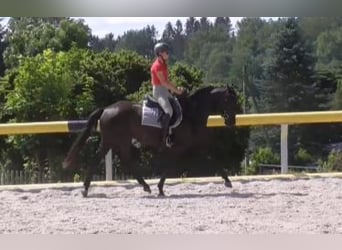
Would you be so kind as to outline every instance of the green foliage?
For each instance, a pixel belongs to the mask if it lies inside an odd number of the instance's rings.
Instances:
[[[141,30],[131,30],[127,31],[124,35],[118,38],[117,47],[116,45],[116,50],[122,50],[122,49],[135,51],[136,52],[146,58],[151,59],[154,57],[154,53],[153,49],[155,44],[157,40],[156,39],[157,32],[154,26],[152,25],[153,26],[148,26],[144,28]]]
[[[295,156],[296,164],[301,165],[312,164],[313,162],[313,156],[306,150],[300,147]]]
[[[337,87],[335,94],[332,101],[332,105],[333,109],[339,110],[342,109],[342,78],[338,80]]]
[[[103,50],[108,50],[112,52],[115,50],[117,43],[117,42],[114,38],[114,34],[112,33],[108,33],[110,34],[106,34],[104,38],[100,38],[97,36],[91,36],[89,43],[90,48],[95,51],[98,52],[105,51]]]
[[[325,161],[321,161],[320,164],[322,167],[322,171],[325,172],[341,172],[342,170],[342,152],[340,151],[332,150],[329,154],[327,160]]]
[[[13,90],[6,93],[5,112],[6,116],[17,122],[30,121],[48,121],[86,118],[95,107],[110,104],[139,88],[142,82],[149,78],[147,61],[135,53],[126,51],[114,54],[109,52],[95,53],[86,50],[72,49],[67,52],[54,52],[48,49],[34,57],[24,58],[18,69],[8,75],[12,82]],[[68,141],[62,140],[63,136],[46,135],[42,136],[35,135],[33,136],[10,136],[6,143],[6,148],[11,148],[22,155],[27,168],[37,168],[41,176],[47,166],[46,174],[52,178],[60,179],[64,176],[61,167],[62,158],[61,156],[68,147]],[[93,157],[96,151],[94,146],[92,153],[86,154],[84,162]],[[103,87],[107,88],[111,91],[100,91]],[[3,91],[8,91],[8,85]],[[100,98],[108,95],[107,99]],[[4,152],[3,156],[9,155]]]
[[[333,94],[329,104],[331,104],[331,109],[335,110],[342,109],[342,60],[338,67],[336,67],[333,74],[335,78],[335,79],[333,87],[335,87],[335,91]]]
[[[138,90],[138,91],[135,92],[126,96],[127,99],[131,101],[133,101],[139,103],[148,95],[152,95],[152,88],[151,83],[150,81],[146,81],[144,82],[143,82]]]
[[[267,97],[268,104],[270,108],[268,111],[278,112],[307,111],[313,109],[312,104],[313,91],[311,80],[313,73],[314,61],[310,52],[310,48],[307,47],[300,33],[298,22],[295,18],[290,18],[285,20],[281,29],[275,34],[274,41],[268,55],[267,61],[265,63],[266,68],[265,73]]]
[[[149,61],[136,53],[137,52],[122,50],[116,53],[112,53],[108,51],[104,51],[100,53],[92,53],[86,60],[82,67],[87,76],[93,79],[94,85],[92,90],[96,105],[100,107],[106,106],[115,102],[121,99],[125,99],[129,95],[137,91],[140,87],[142,83],[150,78],[149,67]]]
[[[2,19],[1,17],[0,19],[0,76],[1,78],[4,74],[5,70],[5,66],[4,62],[3,53],[7,46],[7,44],[4,40],[5,32],[5,30],[1,23]]]
[[[50,17],[46,18],[26,17],[18,17],[9,19],[8,26],[8,31],[5,37],[5,41],[9,44],[4,53],[6,65],[10,68],[18,66],[22,57],[33,56],[43,52],[44,50],[49,49],[56,51],[67,51],[73,47],[86,48],[90,31],[89,27],[83,24],[83,21],[77,21],[67,18],[54,18]]]
[[[315,44],[318,37],[318,36],[324,32],[334,29],[341,26],[342,24],[342,18],[340,17],[300,17],[299,20],[299,24],[306,40],[307,40],[311,43]]]
[[[231,55],[233,43],[233,39],[231,39],[224,28],[220,26],[212,27],[208,29],[200,30],[193,34],[188,40],[185,52],[185,59],[187,63],[193,64],[207,73],[204,76],[206,81],[215,82],[222,82],[227,80],[231,61]]]
[[[171,80],[177,84],[178,86],[182,86],[190,91],[194,90],[200,87],[203,83],[203,71],[202,71],[196,67],[187,65],[183,63],[177,63],[171,68],[170,72],[170,76]]]
[[[230,70],[230,79],[241,82],[244,78],[246,80],[247,75],[253,78],[261,79],[264,68],[262,67],[263,59],[265,56],[265,50],[269,45],[271,32],[270,27],[271,25],[264,21],[259,18],[243,18],[238,24],[239,29],[237,38],[233,48],[232,55],[232,64]],[[250,96],[257,96],[258,94],[255,89],[253,81],[246,81],[247,86],[247,90]]]
[[[247,169],[246,174],[257,174],[260,172],[259,165],[262,164],[279,164],[280,160],[280,156],[278,154],[274,153],[270,147],[261,147],[263,148],[258,148],[251,156],[251,163],[249,167]]]
[[[176,62],[184,59],[184,53],[186,41],[186,36],[184,31],[182,21],[178,20],[177,19],[176,24],[174,28],[171,23],[167,23],[164,31],[162,35],[162,39],[163,41],[168,43],[171,48],[171,56],[170,61],[172,62],[176,61]]]
[[[76,173],[73,178],[73,182],[75,182],[76,183],[81,181],[81,179],[80,175]]]
[[[17,76],[14,81],[14,91],[7,95],[6,109],[14,115],[17,122],[24,121],[36,121],[57,120],[62,117],[66,117],[67,107],[64,106],[69,103],[69,100],[73,85],[77,80],[70,68],[70,62],[65,54],[61,52],[57,54],[48,49],[42,54],[40,54],[33,58],[24,59]]]

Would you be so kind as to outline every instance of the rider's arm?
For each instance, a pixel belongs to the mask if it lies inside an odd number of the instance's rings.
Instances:
[[[178,89],[177,88],[174,84],[166,80],[164,76],[162,71],[158,71],[157,73],[157,77],[158,77],[162,85],[163,86],[170,90],[171,91],[179,95],[183,93]]]

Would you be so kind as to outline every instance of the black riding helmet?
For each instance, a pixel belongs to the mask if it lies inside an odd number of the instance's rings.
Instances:
[[[169,46],[168,45],[168,44],[161,42],[159,43],[157,43],[154,47],[154,52],[157,57],[158,55],[159,57],[160,53],[167,51],[165,52],[169,52],[170,50]]]

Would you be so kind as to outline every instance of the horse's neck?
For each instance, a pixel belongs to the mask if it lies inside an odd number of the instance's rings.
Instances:
[[[181,100],[181,104],[183,109],[183,115],[184,120],[188,120],[190,122],[195,126],[206,126],[207,119],[210,114],[210,104],[209,95],[207,95],[205,99],[204,97],[205,97],[203,92],[201,93],[197,93],[197,95],[193,95],[188,98],[184,99]],[[204,95],[199,95],[202,94]]]
[[[192,104],[194,108],[193,112],[203,114],[203,116],[208,116],[210,112],[212,103],[211,96],[210,92],[212,91],[213,87],[209,86],[210,87],[206,87],[197,91],[190,97],[190,101]]]

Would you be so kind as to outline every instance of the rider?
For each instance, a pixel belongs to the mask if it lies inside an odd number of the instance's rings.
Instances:
[[[163,142],[166,146],[171,147],[173,143],[168,139],[169,125],[173,113],[173,109],[169,101],[170,96],[172,99],[172,96],[169,91],[171,91],[179,95],[183,93],[183,88],[177,88],[175,84],[171,83],[169,80],[169,75],[167,62],[169,58],[169,46],[165,43],[160,42],[156,44],[154,48],[154,52],[156,56],[155,60],[151,67],[151,81],[153,88],[153,96],[158,102],[161,107],[165,113],[161,119],[162,131],[162,136]]]

